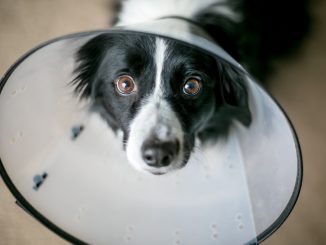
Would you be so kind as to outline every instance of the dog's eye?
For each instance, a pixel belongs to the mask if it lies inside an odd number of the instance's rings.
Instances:
[[[195,78],[189,78],[184,84],[182,90],[184,94],[191,96],[197,95],[201,90],[202,86],[202,83],[198,80]]]
[[[116,81],[116,86],[117,90],[120,94],[127,95],[128,95],[136,91],[136,85],[132,77],[131,77],[127,75],[125,75],[118,77],[118,79]]]

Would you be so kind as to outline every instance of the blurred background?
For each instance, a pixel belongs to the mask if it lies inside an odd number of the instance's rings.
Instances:
[[[262,244],[271,245],[294,244],[298,245],[315,244],[326,244],[326,195],[326,82],[326,1],[314,1],[310,10],[313,18],[313,25],[311,33],[297,54],[291,58],[277,62],[275,74],[268,81],[270,91],[281,104],[291,119],[297,131],[302,148],[304,164],[304,178],[302,191],[297,204],[290,216],[279,230]],[[70,33],[88,30],[107,28],[112,11],[106,0],[55,0],[0,0],[0,76],[24,53],[40,43],[55,37]],[[0,245],[29,244],[65,245],[69,244],[43,226],[14,204],[14,199],[1,179],[0,182]]]

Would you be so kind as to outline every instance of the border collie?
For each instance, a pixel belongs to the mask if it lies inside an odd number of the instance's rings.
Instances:
[[[251,113],[248,103],[248,95],[246,83],[246,76],[228,64],[199,50],[169,39],[134,33],[129,35],[123,34],[101,34],[91,39],[79,49],[76,55],[77,63],[74,82],[76,93],[92,101],[92,110],[100,114],[112,130],[123,135],[122,142],[129,161],[138,170],[158,175],[178,169],[186,165],[197,142],[204,143],[226,137],[235,120],[249,128],[251,121]],[[280,1],[190,0],[128,0],[119,3],[116,17],[111,24],[118,25],[136,24],[151,20],[170,17],[183,19],[190,24],[195,24],[210,35],[216,42],[258,78],[264,78],[269,71],[271,58],[282,54],[298,42],[305,32],[307,25],[303,23],[306,19],[303,2],[293,7]],[[288,13],[295,17],[288,18]]]

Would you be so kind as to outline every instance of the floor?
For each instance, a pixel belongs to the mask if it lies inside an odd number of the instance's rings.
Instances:
[[[323,210],[326,206],[326,163],[326,98],[324,94],[326,90],[325,76],[326,78],[326,1],[316,1],[312,11],[315,21],[313,32],[300,51],[294,58],[278,63],[277,73],[270,80],[270,90],[287,112],[297,131],[301,144],[304,163],[304,179],[302,191],[297,204],[291,215],[280,229],[262,244],[268,245],[279,244],[294,244],[298,245],[313,244],[326,244],[326,214]],[[60,0],[54,1],[46,0],[35,0],[31,1],[19,0],[0,0],[0,28],[1,32],[0,41],[0,74],[3,74],[18,57],[31,48],[48,39],[74,32],[103,28],[107,26],[110,8],[105,0]],[[40,244],[69,244],[41,225],[14,204],[14,199],[1,179],[0,184],[0,244],[8,245],[29,244],[35,245]]]

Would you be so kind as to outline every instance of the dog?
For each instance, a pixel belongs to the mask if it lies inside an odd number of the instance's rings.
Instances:
[[[249,128],[253,117],[248,103],[247,74],[236,69],[226,62],[194,48],[170,39],[137,33],[112,35],[103,33],[91,39],[80,48],[76,54],[75,78],[72,82],[75,86],[75,93],[91,101],[91,110],[99,114],[107,123],[108,127],[122,137],[121,141],[130,164],[138,170],[156,175],[162,175],[184,167],[187,163],[197,144],[203,145],[226,138],[235,121]],[[299,43],[307,30],[305,7],[305,2],[299,0],[295,6],[280,1],[210,0],[129,0],[118,3],[116,16],[111,23],[116,26],[135,24],[162,18],[180,18],[190,25],[195,24],[212,37],[212,39],[243,65],[255,76],[261,79],[265,78],[271,69],[271,58],[281,55]],[[274,13],[268,14],[265,8],[269,8]],[[287,18],[290,11],[294,18]]]

